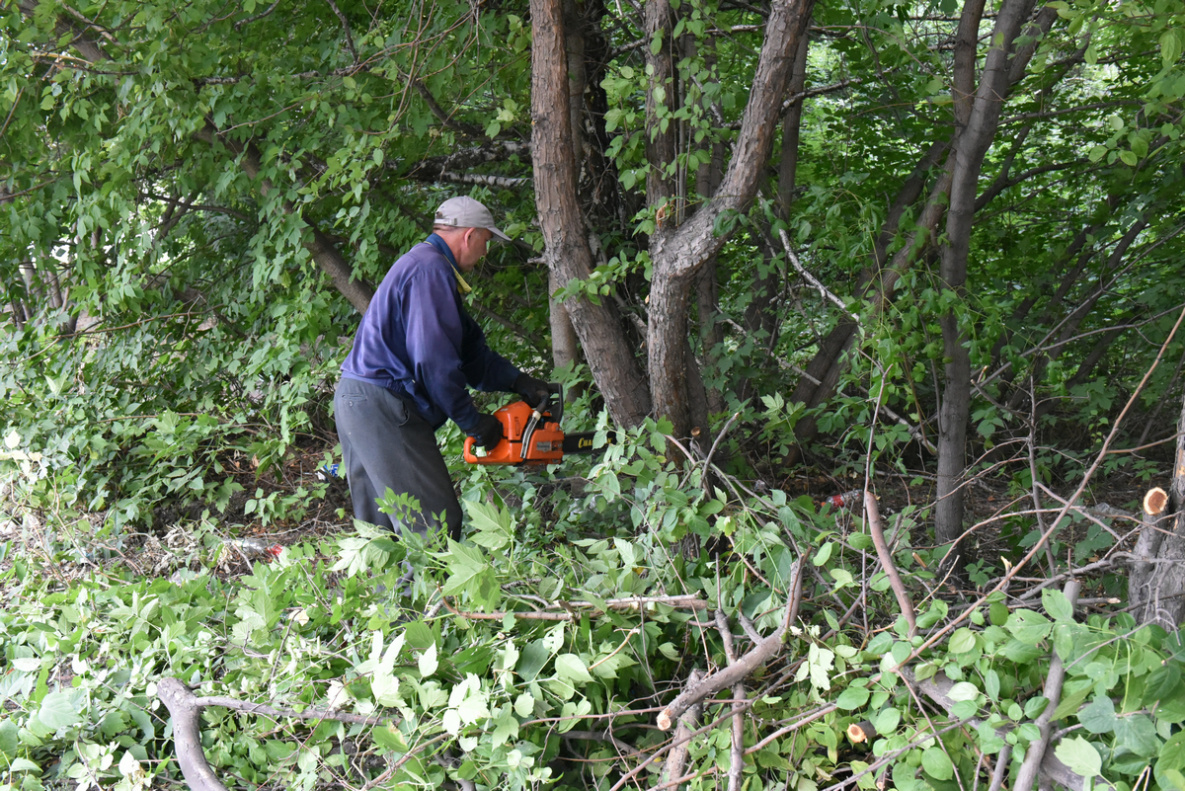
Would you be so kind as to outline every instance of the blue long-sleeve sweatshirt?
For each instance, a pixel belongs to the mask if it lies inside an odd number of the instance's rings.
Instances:
[[[351,351],[342,365],[342,376],[381,386],[412,403],[422,418],[436,429],[450,418],[465,432],[475,430],[479,414],[465,385],[484,391],[511,391],[520,370],[489,348],[480,326],[466,313],[458,290],[454,257],[442,238],[433,234],[397,260],[383,280],[362,319]]]

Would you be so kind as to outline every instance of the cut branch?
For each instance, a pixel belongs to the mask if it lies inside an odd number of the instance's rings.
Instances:
[[[553,621],[578,621],[577,610],[591,611],[594,616],[604,612],[600,604],[586,601],[554,602],[555,610],[476,613],[457,610],[448,599],[444,598],[445,607],[455,615],[472,620],[501,620],[509,615],[519,619]],[[707,608],[707,602],[692,594],[648,597],[632,597],[606,600],[604,604],[611,611],[638,611],[651,608],[656,605],[664,605],[679,609],[703,610]]]
[[[679,785],[678,780],[682,778],[689,754],[691,737],[697,727],[703,707],[698,703],[689,707],[680,717],[674,733],[673,742],[670,752],[663,765],[664,785],[677,789]],[[697,685],[705,675],[699,668],[692,670],[688,678],[688,686]]]
[[[1047,677],[1043,692],[1048,703],[1036,722],[1040,734],[1039,738],[1030,743],[1029,749],[1014,781],[1011,791],[1030,791],[1047,752],[1051,736],[1052,719],[1059,702],[1065,673],[1065,669],[1059,654],[1053,652]],[[1065,586],[1064,592],[1072,607],[1075,603],[1080,586],[1079,581],[1071,579]]]
[[[698,684],[690,684],[658,715],[657,724],[660,730],[669,730],[674,720],[692,705],[721,690],[736,685],[780,651],[783,638],[790,624],[796,618],[802,590],[802,559],[797,559],[791,569],[792,581],[784,619],[775,632],[758,644],[746,654],[728,667],[706,677]]]
[[[876,496],[871,491],[864,491],[865,506],[868,517],[868,527],[879,559],[885,571],[904,618],[909,627],[908,635],[911,639],[917,632],[917,625],[913,606],[903,582],[895,567],[890,549],[885,539]]]

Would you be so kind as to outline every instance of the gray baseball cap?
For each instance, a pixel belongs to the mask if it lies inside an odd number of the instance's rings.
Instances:
[[[434,224],[464,228],[483,228],[488,230],[495,236],[505,241],[510,241],[509,237],[496,227],[491,213],[487,207],[475,199],[467,196],[460,196],[446,200],[436,211]]]

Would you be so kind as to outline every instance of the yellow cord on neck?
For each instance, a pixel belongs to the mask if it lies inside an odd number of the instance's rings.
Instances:
[[[454,267],[453,269],[455,277],[457,281],[459,293],[463,296],[468,294],[472,291],[472,287],[465,281],[458,270]]]

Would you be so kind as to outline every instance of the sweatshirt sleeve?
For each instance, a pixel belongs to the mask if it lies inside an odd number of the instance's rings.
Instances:
[[[464,327],[462,357],[463,372],[469,385],[478,390],[499,392],[511,392],[515,381],[520,372],[518,368],[490,348],[480,327],[462,308],[461,319]]]
[[[452,273],[446,270],[425,270],[414,275],[408,284],[404,305],[407,351],[414,364],[415,378],[433,403],[465,432],[475,430],[479,414],[466,388],[467,376],[462,362],[465,343],[466,319],[472,321],[460,308],[455,294],[456,286]]]

